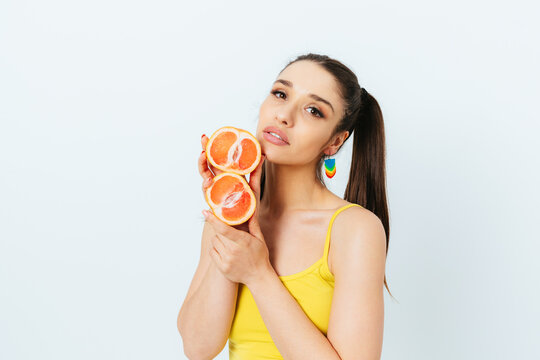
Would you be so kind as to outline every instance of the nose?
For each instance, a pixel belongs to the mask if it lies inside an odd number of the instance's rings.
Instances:
[[[286,126],[291,126],[293,122],[293,106],[285,106],[287,105],[280,107],[276,113],[276,120],[280,123]]]

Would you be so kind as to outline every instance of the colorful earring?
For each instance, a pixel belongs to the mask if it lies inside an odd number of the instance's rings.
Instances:
[[[331,178],[335,175],[336,171],[335,160],[334,158],[330,159],[325,159],[324,161],[326,177]]]

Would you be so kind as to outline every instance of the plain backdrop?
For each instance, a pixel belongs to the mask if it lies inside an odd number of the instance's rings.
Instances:
[[[361,83],[379,102],[384,115],[387,146],[387,182],[391,228],[386,277],[395,301],[385,292],[384,360],[540,359],[539,219],[540,147],[538,6],[532,1],[368,1],[226,2],[132,1],[2,0],[0,10],[0,359],[184,359],[181,337],[176,329],[176,318],[198,263],[205,204],[196,162],[201,150],[200,137],[226,124],[255,131],[260,107],[280,69],[297,56],[309,52],[325,54],[342,61],[356,73]],[[331,190],[342,197],[347,181],[351,151],[351,140],[336,158],[337,175],[327,181]],[[228,359],[227,345],[217,359]]]

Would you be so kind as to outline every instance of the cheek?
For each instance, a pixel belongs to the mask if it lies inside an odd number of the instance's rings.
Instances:
[[[315,156],[319,153],[326,140],[328,132],[324,129],[311,126],[296,126],[294,133],[295,138],[294,151],[301,155],[299,156],[305,155],[310,157]]]
[[[271,107],[268,103],[268,100],[265,100],[261,105],[259,111],[259,118],[267,121],[272,119],[268,117],[271,116],[271,110],[270,112]]]

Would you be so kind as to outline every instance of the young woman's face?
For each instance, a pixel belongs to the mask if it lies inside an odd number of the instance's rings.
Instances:
[[[308,163],[319,157],[330,141],[330,135],[340,119],[344,111],[342,101],[338,93],[336,82],[328,72],[314,62],[302,60],[290,65],[279,74],[268,95],[260,107],[259,120],[256,132],[256,136],[261,145],[263,152],[270,162],[285,164],[297,164]],[[271,125],[285,134],[288,144],[280,145],[273,143],[265,129]]]

